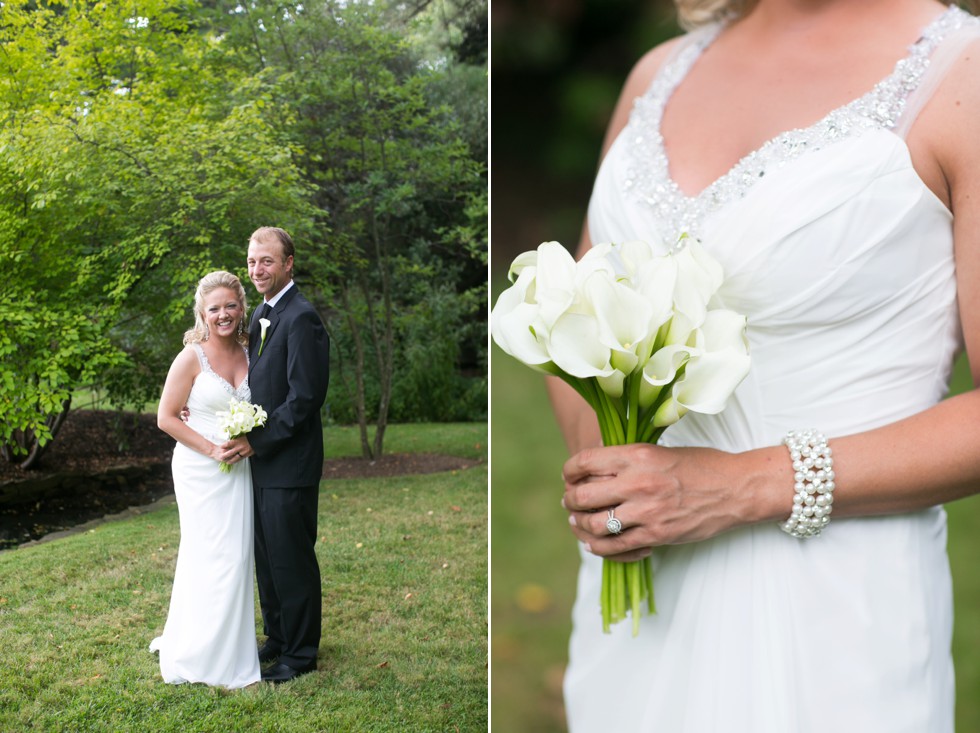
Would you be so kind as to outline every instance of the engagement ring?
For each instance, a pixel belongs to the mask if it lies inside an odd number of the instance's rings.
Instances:
[[[610,534],[616,535],[622,532],[622,524],[620,520],[614,516],[614,509],[608,509],[608,518],[606,524],[606,528]]]

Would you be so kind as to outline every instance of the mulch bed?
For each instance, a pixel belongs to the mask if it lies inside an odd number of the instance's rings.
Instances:
[[[100,474],[111,468],[124,465],[155,467],[144,479],[119,483],[111,487],[94,485],[84,490],[77,489],[29,502],[8,506],[0,505],[0,549],[13,546],[136,506],[144,506],[174,493],[169,467],[174,441],[156,426],[155,416],[122,414],[110,411],[84,410],[70,413],[58,435],[36,470],[26,471],[0,459],[0,484],[34,478],[53,473]],[[437,454],[389,454],[372,461],[361,458],[332,459],[325,461],[323,475],[327,479],[372,478],[431,473],[468,468],[477,465],[478,461]]]

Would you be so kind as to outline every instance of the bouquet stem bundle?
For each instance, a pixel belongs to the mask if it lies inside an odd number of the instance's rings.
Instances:
[[[653,573],[651,559],[648,557],[638,561],[625,563],[607,559],[603,559],[601,596],[600,602],[603,632],[610,633],[611,625],[625,619],[628,611],[632,613],[633,635],[638,635],[643,601],[646,600],[648,614],[656,614],[653,587]]]
[[[645,410],[640,407],[639,392],[640,375],[629,375],[624,381],[623,395],[617,398],[606,393],[591,379],[562,378],[586,400],[596,413],[604,446],[623,445],[641,442],[656,443],[667,426],[655,426],[654,418],[658,409],[670,393],[666,390]],[[637,561],[624,562],[603,558],[600,608],[603,632],[609,633],[612,625],[632,616],[632,631],[634,636],[639,633],[639,625],[644,606],[649,614],[656,614],[651,557],[647,557]]]

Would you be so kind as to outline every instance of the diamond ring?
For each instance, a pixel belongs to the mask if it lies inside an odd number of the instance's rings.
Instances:
[[[622,530],[622,524],[620,520],[614,516],[614,509],[608,509],[608,518],[606,524],[606,528],[609,533],[615,535],[620,534]]]

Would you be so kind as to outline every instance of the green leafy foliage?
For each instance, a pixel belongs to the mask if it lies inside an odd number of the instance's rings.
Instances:
[[[418,334],[447,286],[461,300],[448,332],[463,340],[448,366],[433,371],[453,382],[462,371],[485,370],[484,305],[486,257],[486,67],[479,54],[480,2],[459,0],[396,5],[320,0],[304,3],[159,0],[78,3],[10,0],[0,14],[0,263],[7,282],[2,299],[4,312],[31,310],[31,318],[10,318],[2,342],[19,353],[0,362],[0,441],[12,451],[51,440],[72,391],[88,385],[106,393],[112,403],[136,406],[155,399],[192,314],[192,293],[200,277],[212,269],[230,269],[242,277],[247,236],[260,225],[283,225],[298,240],[297,277],[328,323],[361,385],[349,390],[364,436],[369,415],[377,422],[373,451],[380,453],[395,388],[395,365],[411,356],[407,335]],[[433,278],[432,289],[402,286],[413,276]],[[409,390],[440,389],[419,379],[400,381]]]
[[[4,340],[17,354],[5,354],[0,369],[0,442],[8,444],[10,456],[52,438],[52,418],[77,386],[100,380],[118,400],[148,400],[158,393],[169,361],[179,348],[178,320],[187,323],[191,292],[199,277],[219,263],[242,261],[244,245],[257,217],[300,217],[305,193],[288,144],[278,140],[260,112],[263,98],[252,97],[247,76],[223,73],[232,67],[215,62],[221,46],[214,36],[190,27],[192,3],[176,0],[107,3],[43,4],[17,0],[4,4],[0,40],[0,257],[7,280],[2,307],[11,312]],[[10,444],[15,433],[28,438],[25,445]]]
[[[485,299],[486,235],[486,71],[452,64],[450,53],[429,43],[434,21],[421,6],[414,14],[372,3],[316,0],[291,7],[265,1],[236,6],[229,11],[228,37],[244,66],[261,74],[274,98],[268,119],[302,151],[298,162],[311,189],[316,215],[296,259],[300,283],[314,298],[334,337],[336,387],[351,400],[349,407],[331,398],[332,414],[360,423],[365,456],[382,453],[385,427],[399,399],[404,409],[458,392],[455,384],[466,360],[473,369],[485,360],[485,332],[457,328],[459,320],[486,320],[477,301]],[[447,278],[460,303],[448,328],[440,332],[458,341],[438,356],[450,361],[428,364],[432,379],[398,380],[406,360],[412,358],[409,335],[418,336],[442,295]],[[399,388],[435,390],[421,397],[397,395]],[[375,422],[374,440],[368,441],[368,421]],[[458,404],[442,414],[460,416]]]

